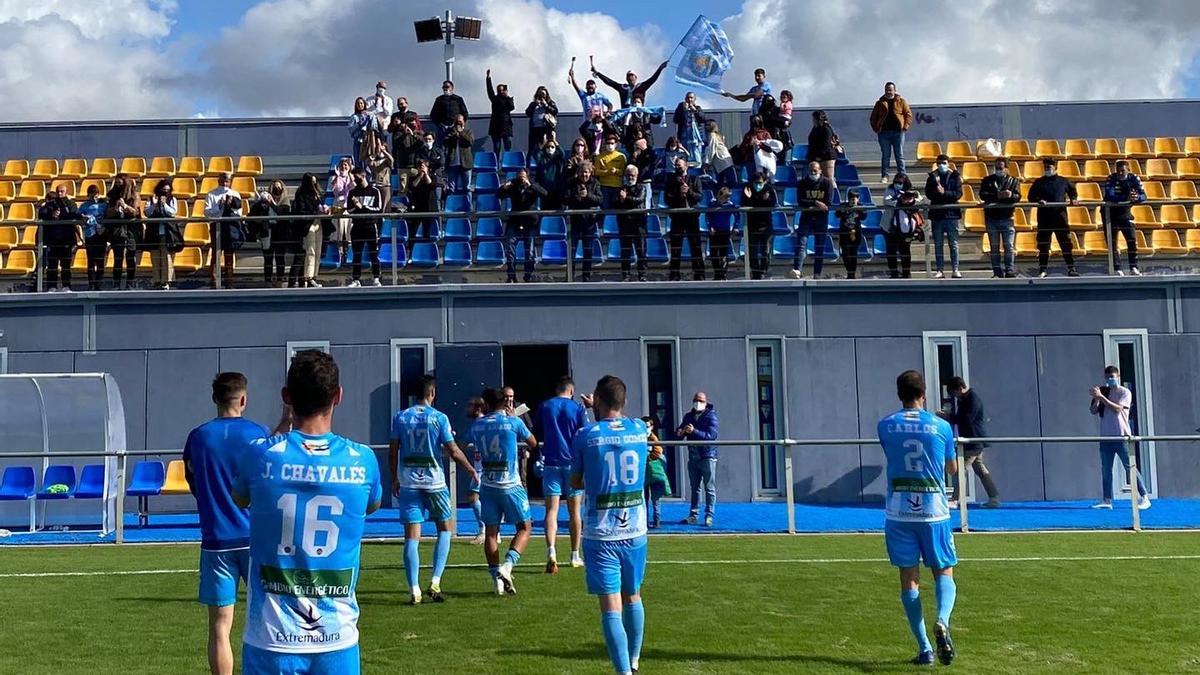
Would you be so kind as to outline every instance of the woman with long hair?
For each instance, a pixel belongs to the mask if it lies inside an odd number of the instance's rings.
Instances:
[[[141,204],[136,184],[128,175],[119,173],[107,195],[108,206],[104,217],[114,257],[113,278],[115,286],[123,290],[134,283],[136,275],[138,246],[144,234],[144,224],[140,219]],[[123,278],[123,267],[128,269],[127,278]]]
[[[347,126],[352,142],[352,157],[356,167],[364,167],[365,159],[363,151],[364,143],[369,136],[378,134],[378,125],[376,116],[368,111],[366,100],[362,97],[356,97],[354,104],[354,109]]]
[[[310,216],[293,220],[292,240],[301,242],[301,247],[294,252],[288,287],[320,287],[317,276],[323,238],[322,217],[330,212],[324,204],[316,176],[311,173],[304,173],[292,203],[292,214],[299,216]]]
[[[706,126],[706,140],[703,150],[702,165],[706,172],[714,176],[718,187],[727,187],[732,190],[737,182],[737,174],[731,154],[715,120],[708,120]]]
[[[146,228],[146,243],[150,245],[150,252],[153,263],[154,284],[160,288],[168,291],[174,280],[173,258],[175,253],[182,249],[183,239],[178,220],[174,220],[178,211],[177,202],[173,194],[172,180],[168,178],[163,178],[156,185],[152,196],[144,211],[148,222]]]
[[[532,157],[538,150],[544,146],[546,140],[556,129],[559,112],[558,107],[551,97],[548,90],[545,86],[539,86],[536,90],[533,99],[527,107],[525,112],[529,120],[529,131],[527,149],[527,154]]]
[[[806,162],[818,161],[821,165],[823,175],[833,181],[836,188],[835,169],[837,154],[836,148],[839,143],[838,136],[830,124],[827,114],[822,110],[815,110],[812,114],[813,125],[808,136]]]

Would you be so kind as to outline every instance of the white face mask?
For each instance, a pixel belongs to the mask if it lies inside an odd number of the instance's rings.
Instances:
[[[703,412],[707,406],[707,402],[695,401],[693,407],[694,411],[698,413]]]
[[[381,87],[377,87],[376,91],[377,95],[382,96],[384,95],[386,90],[385,89]]]
[[[433,142],[431,141],[426,141],[424,144],[427,149],[431,149],[433,146]]]

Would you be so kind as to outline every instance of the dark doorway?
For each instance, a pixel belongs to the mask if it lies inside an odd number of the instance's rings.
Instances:
[[[559,378],[570,373],[568,344],[540,344],[536,345],[506,345],[502,347],[502,359],[503,385],[514,387],[516,405],[523,403],[529,407],[529,418],[525,421],[529,424],[540,403],[554,396],[556,383]],[[539,499],[543,497],[541,481],[533,473],[532,466],[537,454],[531,454],[526,470],[528,494],[531,499]]]

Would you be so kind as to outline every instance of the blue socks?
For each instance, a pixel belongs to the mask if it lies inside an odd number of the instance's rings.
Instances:
[[[499,565],[489,565],[488,569],[491,577],[493,581],[497,579],[499,570]]]
[[[471,504],[471,508],[473,512],[478,529],[478,532],[482,534],[484,531],[484,525],[481,514],[481,500],[477,498]]]
[[[932,650],[926,631],[918,589],[912,590],[902,590],[900,596],[910,628],[917,641],[920,651],[924,652]]]
[[[622,619],[622,613],[615,611],[610,612],[602,612],[601,617],[602,627],[608,652],[616,673],[622,675],[631,672],[631,668],[628,637]]]
[[[505,558],[505,562],[512,566],[516,566],[519,561],[522,555],[514,549],[510,548],[507,552]]]
[[[949,627],[950,622],[950,617],[954,607],[956,596],[956,584],[952,576],[946,575],[935,575],[935,586],[937,605],[937,611],[938,621]]]
[[[419,539],[406,539],[404,546],[404,562],[408,583],[410,588],[417,587],[419,583]]]
[[[447,531],[438,532],[434,552],[433,579],[439,581],[445,569],[451,545],[451,533]]]
[[[623,624],[627,637],[629,658],[631,667],[636,667],[640,660],[640,655],[643,639],[645,614],[642,602],[638,601],[624,606],[622,616]]]

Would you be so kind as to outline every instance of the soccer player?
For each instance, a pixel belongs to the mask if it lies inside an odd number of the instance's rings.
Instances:
[[[476,471],[476,478],[469,483],[469,488],[467,499],[476,521],[477,533],[469,542],[473,545],[483,545],[485,537],[485,526],[482,519],[482,509],[480,495],[481,484],[479,480],[482,474],[482,458],[480,452],[468,438],[466,445],[464,449]],[[481,396],[474,396],[468,400],[466,408],[467,416],[472,422],[484,416],[488,409]]]
[[[583,429],[574,438],[571,484],[584,490],[585,510],[583,543],[587,591],[599,597],[602,629],[610,658],[616,672],[621,675],[637,672],[643,639],[644,613],[640,594],[647,554],[647,516],[643,491],[648,450],[646,424],[639,419],[624,417],[622,413],[626,398],[626,386],[618,377],[607,375],[597,382],[593,396],[593,404],[597,421]]]
[[[590,405],[590,397],[583,396],[583,405],[573,400],[575,389],[573,379],[563,376],[556,385],[556,396],[545,401],[538,408],[534,422],[538,435],[542,437],[541,458],[543,466],[542,484],[546,510],[545,533],[547,544],[547,561],[545,571],[549,574],[557,574],[556,542],[560,501],[565,494],[567,504],[571,552],[570,563],[572,567],[583,567],[583,562],[579,552],[581,539],[581,518],[580,511],[582,491],[570,487],[569,478],[572,462],[571,444],[576,432],[588,423],[585,406]]]
[[[401,520],[405,527],[404,563],[411,592],[411,605],[421,604],[422,595],[419,583],[419,540],[426,510],[437,528],[433,572],[428,594],[433,602],[444,602],[440,581],[446,565],[451,543],[450,523],[455,511],[438,457],[443,450],[470,475],[474,482],[477,478],[476,470],[454,442],[448,417],[431,406],[436,395],[436,379],[427,375],[422,378],[420,386],[421,395],[416,404],[395,414],[392,422],[389,452],[389,464],[393,478],[393,494],[398,500]]]
[[[483,470],[480,492],[482,515],[485,526],[485,554],[497,595],[516,594],[512,576],[512,568],[519,560],[530,538],[531,522],[527,492],[521,482],[518,467],[518,444],[524,442],[530,450],[537,447],[537,440],[520,418],[506,414],[505,396],[502,389],[488,388],[481,394],[489,412],[474,422],[470,431],[472,442],[481,455]],[[502,519],[514,525],[516,530],[503,564],[499,563],[499,530]]]
[[[926,631],[919,594],[920,578],[919,565],[922,560],[933,571],[938,612],[935,632],[939,661],[948,666],[956,656],[948,625],[957,594],[952,570],[957,561],[947,497],[945,476],[957,474],[957,464],[953,433],[950,424],[925,410],[925,380],[919,371],[907,370],[897,377],[897,395],[903,405],[902,409],[880,420],[877,433],[887,459],[887,489],[885,540],[890,562],[900,569],[901,600],[912,632],[918,643],[919,653],[913,662],[918,665],[933,665],[934,655]]]
[[[243,671],[246,675],[289,673],[334,673],[355,675],[360,672],[358,621],[359,610],[355,592],[360,566],[360,546],[366,516],[379,508],[382,496],[379,467],[372,449],[331,433],[333,411],[342,401],[338,367],[331,356],[318,350],[304,350],[293,357],[282,396],[292,410],[295,427],[290,432],[258,441],[239,468],[233,495],[240,504],[249,507],[251,559],[243,651]]]
[[[243,417],[247,402],[247,378],[239,372],[222,372],[212,381],[212,400],[217,408],[217,417],[195,428],[188,436],[184,448],[185,477],[196,500],[201,532],[199,602],[208,606],[209,620],[208,656],[210,671],[215,675],[231,675],[233,671],[233,655],[229,639],[232,626],[239,580],[245,580],[249,566],[249,520],[247,512],[235,504],[232,495],[233,482],[240,457],[252,441],[266,437],[268,433],[264,427]],[[287,426],[287,410],[280,426]]]

